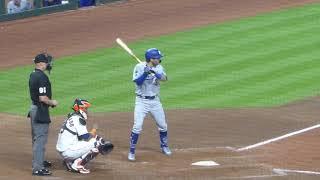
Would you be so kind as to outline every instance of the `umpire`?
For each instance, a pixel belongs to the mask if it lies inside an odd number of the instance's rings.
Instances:
[[[40,176],[44,176],[51,175],[51,171],[47,169],[52,164],[44,159],[45,155],[45,148],[47,141],[48,137],[49,123],[51,122],[49,112],[49,107],[54,107],[58,105],[57,101],[52,99],[51,83],[48,77],[44,72],[47,70],[50,75],[50,70],[52,69],[52,65],[53,57],[45,53],[41,53],[36,56],[34,60],[35,66],[34,71],[30,74],[29,83],[30,96],[32,101],[32,104],[30,109],[29,116],[31,119],[32,145],[33,152],[32,167],[32,175]]]

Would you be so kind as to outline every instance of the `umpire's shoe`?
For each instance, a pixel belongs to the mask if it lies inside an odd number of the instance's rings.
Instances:
[[[44,161],[43,162],[43,166],[46,168],[52,167],[52,163],[50,161],[46,160]]]
[[[34,176],[48,176],[52,174],[50,170],[49,172],[49,170],[44,168],[44,169],[33,171],[32,174]]]

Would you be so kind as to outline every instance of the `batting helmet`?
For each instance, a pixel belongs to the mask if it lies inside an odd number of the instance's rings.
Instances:
[[[148,63],[150,60],[151,59],[157,59],[161,60],[161,59],[163,56],[159,50],[155,48],[152,48],[148,49],[145,53],[145,58]]]

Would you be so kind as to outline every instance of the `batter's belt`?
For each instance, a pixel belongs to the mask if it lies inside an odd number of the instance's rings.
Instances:
[[[155,99],[156,96],[144,96],[137,94],[137,97],[139,97],[143,99],[146,99],[151,100]]]

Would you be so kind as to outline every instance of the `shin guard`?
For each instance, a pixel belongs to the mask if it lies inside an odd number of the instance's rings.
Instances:
[[[94,148],[90,150],[91,151],[85,154],[81,157],[82,161],[81,160],[81,165],[84,166],[91,160],[92,160],[99,154],[99,150],[95,148]]]

